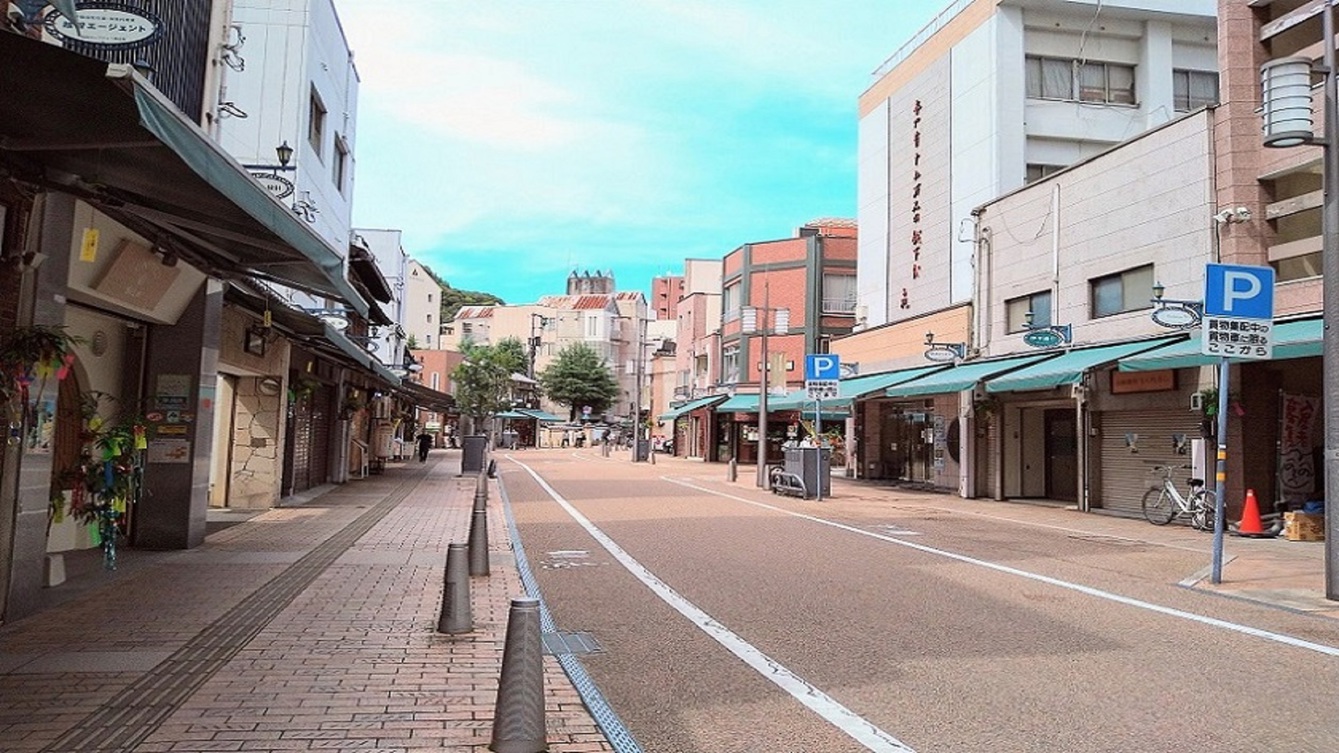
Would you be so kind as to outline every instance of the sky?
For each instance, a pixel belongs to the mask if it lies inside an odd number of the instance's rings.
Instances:
[[[619,290],[647,292],[654,276],[682,273],[685,258],[719,259],[744,243],[791,237],[798,226],[818,217],[856,217],[857,98],[873,83],[872,72],[948,4],[946,0],[401,0],[335,0],[360,75],[354,205],[354,227],[401,229],[405,250],[456,288],[492,293],[515,305],[563,292],[570,271],[612,271]]]

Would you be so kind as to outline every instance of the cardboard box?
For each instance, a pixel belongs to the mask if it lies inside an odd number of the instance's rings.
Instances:
[[[1324,515],[1320,514],[1297,512],[1284,512],[1285,527],[1284,531],[1286,539],[1290,541],[1323,541],[1325,537],[1325,530]]]

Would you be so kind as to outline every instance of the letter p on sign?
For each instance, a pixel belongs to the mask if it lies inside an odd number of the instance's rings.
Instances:
[[[1274,270],[1270,267],[1217,264],[1208,264],[1205,273],[1205,315],[1209,317],[1226,317],[1250,319],[1273,319]]]

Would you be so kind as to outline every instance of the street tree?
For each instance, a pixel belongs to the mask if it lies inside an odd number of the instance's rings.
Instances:
[[[476,432],[493,416],[510,408],[511,375],[517,369],[513,353],[501,347],[474,343],[466,341],[460,347],[465,360],[451,373],[456,385],[455,400],[461,414],[472,418]]]
[[[583,343],[575,343],[564,348],[557,356],[539,375],[540,384],[544,392],[551,400],[569,407],[569,417],[574,420],[579,407],[589,406],[593,414],[601,414],[613,405],[619,394],[619,389],[612,371],[595,350]]]

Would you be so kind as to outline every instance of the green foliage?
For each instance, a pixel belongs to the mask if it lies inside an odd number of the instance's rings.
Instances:
[[[539,374],[539,381],[546,395],[556,402],[569,406],[574,412],[579,407],[590,406],[593,414],[601,414],[611,406],[619,395],[619,388],[612,372],[595,351],[583,343],[574,343],[561,351],[553,362]]]
[[[495,347],[497,355],[501,362],[508,366],[513,373],[529,373],[529,357],[524,345],[518,338],[508,337],[498,342]]]
[[[513,354],[500,346],[491,346],[465,342],[461,347],[465,359],[455,370],[452,375],[457,387],[455,396],[457,405],[462,414],[469,416],[480,422],[510,407],[511,374],[516,370]]]

